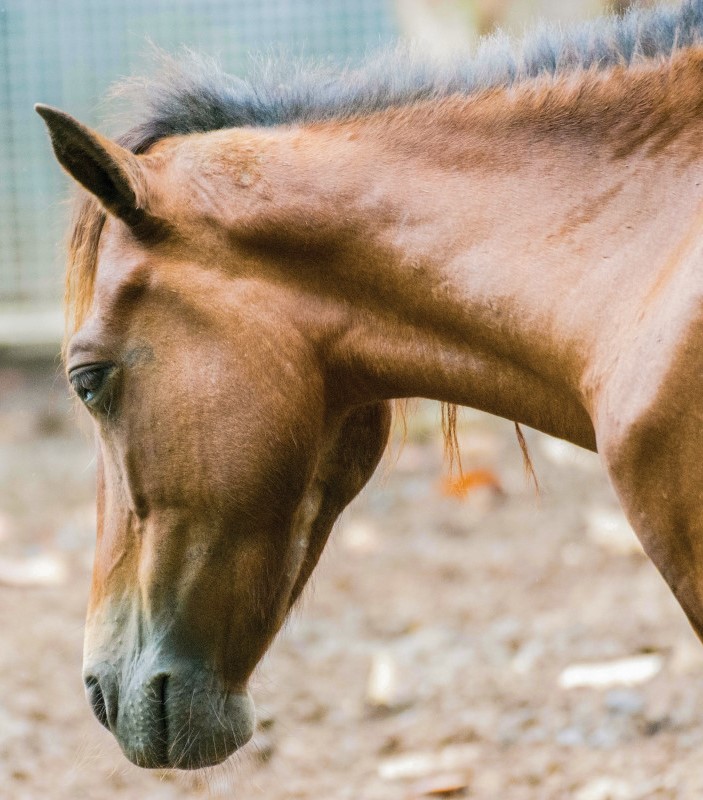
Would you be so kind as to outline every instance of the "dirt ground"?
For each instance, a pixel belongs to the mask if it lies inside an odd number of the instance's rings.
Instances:
[[[489,470],[502,489],[478,488],[463,499],[445,495],[437,407],[424,404],[410,420],[406,446],[387,457],[371,485],[340,520],[306,597],[256,673],[252,686],[261,719],[255,741],[225,766],[199,775],[146,772],[128,764],[110,735],[93,719],[83,696],[80,674],[82,631],[93,545],[93,449],[86,421],[73,411],[56,364],[3,362],[0,373],[0,798],[62,800],[116,798],[308,798],[312,800],[389,800],[428,797],[605,800],[703,797],[703,651],[659,575],[634,545],[595,456],[527,431],[542,490],[539,500],[526,480],[511,424],[466,411],[460,430],[465,469]],[[575,664],[633,658],[651,666],[650,675],[608,680],[600,687],[567,688],[564,670]]]

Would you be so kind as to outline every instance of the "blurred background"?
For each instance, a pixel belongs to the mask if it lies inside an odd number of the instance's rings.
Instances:
[[[661,579],[643,555],[602,474],[597,457],[532,431],[526,433],[542,488],[539,498],[526,478],[511,424],[472,411],[462,412],[459,433],[465,477],[450,477],[443,461],[438,408],[419,402],[409,411],[404,445],[399,433],[374,480],[339,522],[306,598],[258,671],[253,686],[261,714],[255,742],[227,766],[199,776],[149,773],[130,766],[87,709],[80,677],[82,627],[90,576],[94,531],[94,466],[90,424],[70,401],[59,361],[63,254],[69,184],[52,158],[43,126],[31,107],[37,100],[64,108],[85,122],[103,127],[109,112],[101,101],[112,82],[150,68],[150,42],[171,52],[184,45],[216,57],[232,72],[245,73],[251,56],[271,52],[347,63],[403,37],[417,39],[430,53],[470,47],[499,26],[517,34],[534,19],[547,18],[564,22],[628,7],[621,0],[279,0],[0,0],[0,632],[0,796],[11,798],[121,798],[250,797],[366,800],[435,797],[625,800],[632,798],[700,798],[703,794],[703,651]]]

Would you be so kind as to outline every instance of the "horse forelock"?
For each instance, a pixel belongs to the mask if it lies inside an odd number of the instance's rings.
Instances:
[[[92,304],[97,266],[99,241],[106,219],[106,212],[95,198],[81,191],[81,195],[74,202],[74,216],[68,243],[67,266],[65,278],[64,305],[65,322],[64,353],[69,339],[73,333],[79,329],[85,320]]]

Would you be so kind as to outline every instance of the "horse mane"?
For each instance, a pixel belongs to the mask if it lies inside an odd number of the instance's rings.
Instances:
[[[442,62],[430,60],[411,45],[399,45],[366,60],[361,66],[336,69],[328,66],[267,59],[254,65],[249,79],[228,75],[214,61],[185,50],[177,58],[160,55],[160,68],[153,78],[126,80],[113,89],[113,95],[128,98],[133,125],[116,140],[135,154],[145,153],[154,144],[165,137],[245,126],[264,127],[342,120],[456,95],[471,96],[484,92],[520,86],[536,78],[548,79],[583,72],[595,72],[669,58],[678,51],[703,42],[703,0],[685,0],[679,7],[635,8],[620,16],[606,16],[564,29],[552,24],[542,24],[517,42],[503,33],[484,38],[473,55],[454,57]],[[65,297],[66,339],[83,323],[92,302],[99,241],[106,215],[99,203],[83,192],[77,203],[70,237]],[[448,461],[461,467],[456,429],[457,407],[445,404],[441,415]],[[534,476],[524,440],[518,428],[518,435],[528,473]]]
[[[227,74],[212,60],[184,50],[178,58],[161,57],[161,68],[152,78],[127,80],[117,87],[115,93],[130,97],[129,108],[138,112],[129,114],[133,127],[121,138],[124,145],[138,154],[146,151],[154,142],[169,136],[246,126],[261,127],[339,120],[456,94],[471,95],[492,89],[507,88],[541,76],[558,76],[583,70],[601,70],[669,56],[674,52],[703,41],[703,0],[685,0],[679,8],[632,9],[622,16],[606,16],[564,29],[544,22],[519,41],[501,33],[482,39],[474,55],[454,55],[444,61],[429,58],[413,44],[400,44],[365,60],[360,66],[338,69],[329,65],[271,59],[255,62],[248,79]]]

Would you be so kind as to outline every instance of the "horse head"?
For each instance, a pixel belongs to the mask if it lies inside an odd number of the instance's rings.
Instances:
[[[280,285],[254,256],[226,245],[231,232],[192,210],[202,175],[195,172],[197,157],[164,147],[140,157],[57,111],[41,106],[59,162],[91,194],[78,225],[96,230],[89,302],[64,351],[69,383],[92,416],[97,438],[97,541],[85,639],[84,676],[87,694],[96,716],[115,735],[127,757],[139,766],[194,768],[218,763],[251,738],[255,717],[247,681],[306,583],[338,514],[370,477],[384,448],[390,424],[387,403],[355,404],[339,401],[334,375],[327,374],[320,344],[303,327],[314,315],[304,292]]]

